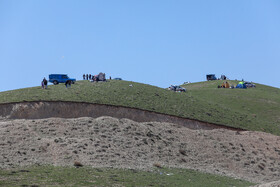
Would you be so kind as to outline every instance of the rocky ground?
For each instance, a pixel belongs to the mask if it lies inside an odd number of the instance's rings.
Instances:
[[[211,130],[192,130],[175,124],[154,122],[140,123],[125,119],[118,119],[110,117],[100,117],[96,119],[92,118],[84,117],[82,118],[69,119],[55,118],[32,120],[10,120],[0,121],[0,168],[7,168],[37,164],[51,164],[60,166],[69,165],[73,165],[75,161],[85,165],[96,167],[106,167],[148,169],[155,165],[159,166],[187,168],[239,178],[260,183],[280,180],[280,137],[261,132],[248,132],[250,131],[239,132],[221,129]]]
[[[260,184],[253,187],[280,187],[280,181],[275,181],[271,182],[262,184]]]

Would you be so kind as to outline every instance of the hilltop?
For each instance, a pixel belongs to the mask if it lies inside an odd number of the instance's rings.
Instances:
[[[67,90],[63,84],[55,85],[51,85],[45,90],[40,87],[35,87],[9,91],[0,93],[0,103],[24,102],[31,101],[62,101],[81,102],[103,104],[136,108],[161,113],[218,124],[250,130],[254,130],[268,132],[273,134],[280,135],[280,90],[275,88],[259,84],[256,84],[257,87],[244,90],[242,89],[218,89],[217,87],[222,81],[215,81],[201,82],[184,85],[187,89],[187,93],[179,93],[153,86],[129,81],[123,81],[111,80],[107,82],[92,83],[87,81],[79,81]],[[238,81],[230,81],[231,84],[236,84]]]

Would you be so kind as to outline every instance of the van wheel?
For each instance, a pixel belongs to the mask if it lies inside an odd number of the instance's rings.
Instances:
[[[53,84],[56,85],[58,84],[58,81],[54,80],[56,81],[53,81]]]
[[[75,84],[74,80],[73,82],[72,80],[72,84]]]

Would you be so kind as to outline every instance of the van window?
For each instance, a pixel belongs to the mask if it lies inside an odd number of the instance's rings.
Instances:
[[[64,76],[63,74],[62,79],[68,79],[68,78],[65,74]]]

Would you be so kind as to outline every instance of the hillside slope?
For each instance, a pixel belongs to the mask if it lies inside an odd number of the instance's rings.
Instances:
[[[157,87],[139,83],[126,81],[118,81],[112,80],[108,82],[93,83],[86,81],[79,81],[67,90],[63,84],[54,86],[52,85],[46,90],[41,89],[41,87],[35,87],[9,91],[0,93],[0,103],[4,103],[28,101],[66,101],[83,102],[123,106],[141,109],[193,119],[235,127],[251,130],[263,131],[275,134],[280,136],[280,91],[279,89],[257,84],[257,88],[243,90],[235,89],[218,89],[217,85],[222,83],[218,81],[204,82],[185,85],[188,90],[186,93],[177,93]]]
[[[109,117],[91,118],[85,117],[69,119],[55,118],[32,120],[12,120],[0,122],[0,138],[1,142],[0,147],[1,151],[0,158],[0,168],[11,168],[21,166],[48,165],[61,166],[72,166],[76,160],[86,166],[99,167],[103,167],[125,168],[146,170],[153,167],[154,164],[167,167],[178,168],[186,168],[198,170],[203,172],[228,176],[255,182],[268,182],[280,179],[280,163],[279,156],[280,152],[279,137],[271,134],[260,132],[238,132],[224,129],[204,130],[194,130],[170,123],[161,123],[155,122],[139,123],[126,119],[118,119]]]
[[[189,94],[197,100],[207,103],[209,106],[208,110],[212,110],[209,115],[211,116],[214,113],[218,113],[218,118],[216,116],[208,120],[218,123],[223,123],[234,126],[250,130],[254,130],[263,131],[279,135],[280,129],[280,89],[259,84],[256,84],[256,88],[240,89],[232,89],[216,88],[224,82],[218,79],[217,81],[203,82],[195,83],[186,85],[189,91]],[[232,85],[236,85],[239,81],[228,81]]]

